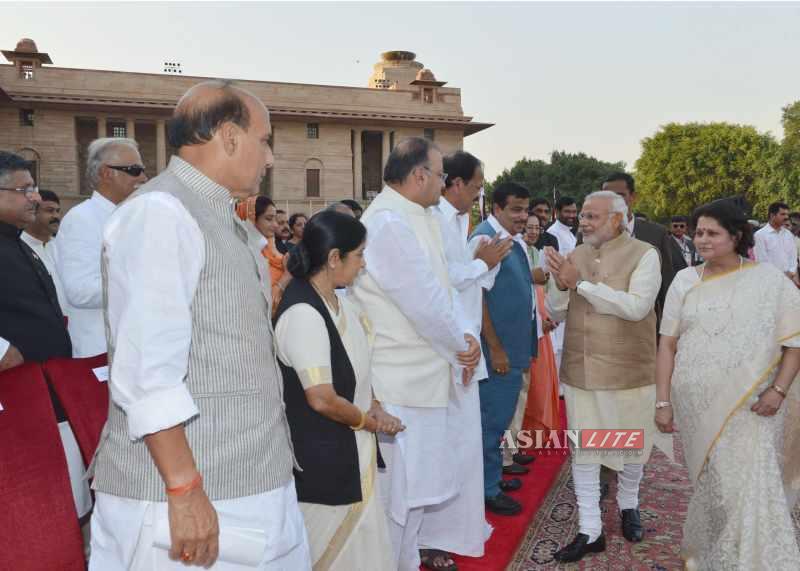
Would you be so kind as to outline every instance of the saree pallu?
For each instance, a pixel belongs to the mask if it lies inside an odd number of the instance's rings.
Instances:
[[[550,334],[543,335],[538,342],[538,357],[531,360],[531,379],[522,427],[525,430],[561,430],[560,405],[557,366]],[[537,308],[543,321],[549,317],[545,307],[545,292],[543,286],[537,286]]]
[[[789,396],[774,417],[762,417],[749,410],[764,389],[775,379],[783,347],[800,347],[800,293],[782,273],[766,264],[755,264],[693,284],[680,301],[679,319],[662,324],[662,334],[671,335],[674,327],[678,341],[672,383],[672,403],[694,489],[684,527],[683,554],[688,570],[800,570],[800,556],[790,513],[798,481],[798,383],[794,384]],[[794,442],[794,450],[786,446]]]

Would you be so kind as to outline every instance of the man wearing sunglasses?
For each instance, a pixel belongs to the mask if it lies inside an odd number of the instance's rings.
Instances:
[[[134,139],[118,138],[101,138],[92,142],[88,149],[86,178],[89,188],[93,191],[90,199],[74,207],[64,216],[59,233],[56,267],[66,298],[66,312],[69,318],[69,327],[75,357],[88,357],[106,352],[105,328],[103,319],[100,259],[103,227],[116,207],[147,180],[138,147]]]
[[[696,265],[699,261],[698,255],[695,247],[692,241],[687,234],[688,228],[688,217],[684,216],[672,216],[670,227],[672,254],[672,261],[674,273],[676,273],[687,267]]]

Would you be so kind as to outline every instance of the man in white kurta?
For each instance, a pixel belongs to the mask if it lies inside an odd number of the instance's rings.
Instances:
[[[769,206],[769,222],[754,234],[755,243],[754,252],[756,261],[771,264],[786,274],[791,280],[796,278],[798,265],[797,248],[794,235],[784,225],[789,216],[787,204],[775,203]]]
[[[598,192],[587,196],[581,215],[581,230],[585,242],[568,260],[555,251],[547,251],[548,261],[560,287],[570,293],[556,293],[552,302],[558,318],[576,310],[580,315],[567,315],[564,356],[561,369],[569,429],[644,429],[644,445],[640,454],[627,456],[615,451],[602,455],[575,449],[573,455],[573,476],[579,511],[580,530],[574,541],[556,553],[555,560],[563,562],[577,561],[588,553],[605,551],[600,508],[600,464],[619,471],[617,500],[623,522],[623,535],[630,541],[641,541],[643,536],[638,509],[638,492],[644,466],[654,443],[671,455],[671,438],[665,438],[655,427],[653,419],[656,400],[654,371],[655,363],[655,302],[660,286],[660,258],[654,248],[629,236],[624,222],[627,208],[622,199],[610,192]]]
[[[443,171],[441,152],[426,139],[412,138],[399,143],[389,156],[384,174],[387,185],[360,218],[369,231],[365,253],[366,269],[354,284],[352,295],[372,323],[375,333],[372,373],[373,392],[387,412],[399,418],[407,429],[394,437],[380,436],[380,446],[387,468],[378,472],[379,487],[389,520],[390,532],[399,570],[404,571],[417,570],[420,564],[418,536],[425,508],[439,504],[453,497],[458,491],[453,450],[447,440],[447,406],[452,383],[451,368],[466,368],[465,380],[469,380],[481,357],[475,333],[462,322],[458,300],[450,284],[439,225],[430,208],[438,203],[446,175]]]
[[[426,549],[438,549],[471,557],[481,557],[484,553],[484,544],[492,530],[485,518],[483,494],[483,472],[475,469],[474,460],[482,455],[481,417],[478,381],[488,377],[483,355],[470,383],[465,383],[454,368],[447,413],[448,439],[455,455],[459,494],[444,503],[426,508],[420,535],[420,544]],[[484,179],[480,161],[468,153],[461,151],[444,158],[444,167],[448,174],[445,191],[434,211],[440,223],[449,276],[453,287],[457,290],[465,321],[476,332],[480,333],[482,317],[482,287],[490,287],[492,278],[499,270],[500,262],[510,249],[510,244],[497,241],[482,246],[473,251],[467,244],[470,212],[475,199],[479,195]]]
[[[101,252],[104,227],[117,206],[147,180],[137,143],[133,139],[117,138],[100,138],[89,144],[87,162],[87,175],[92,194],[89,199],[74,207],[64,216],[59,232],[56,266],[66,299],[65,313],[68,318],[68,328],[73,344],[73,357],[89,357],[104,353],[107,349],[103,316],[103,299],[101,269]]]
[[[182,127],[172,138],[178,152],[162,172],[115,211],[105,228],[103,242],[103,284],[110,359],[110,412],[93,464],[96,505],[92,517],[91,571],[176,571],[190,564],[225,571],[256,569],[263,571],[306,570],[311,568],[309,549],[291,470],[295,463],[282,394],[282,382],[273,350],[268,271],[259,252],[247,244],[251,230],[234,214],[235,199],[249,196],[273,161],[267,141],[271,131],[268,112],[257,97],[221,82],[207,82],[191,88],[178,103],[173,121]],[[203,143],[197,131],[210,125],[213,138]],[[250,118],[247,125],[230,110],[232,106]]]
[[[37,208],[35,221],[26,227],[20,237],[39,257],[52,277],[55,286],[58,299],[63,312],[65,312],[66,303],[63,287],[57,273],[55,264],[56,250],[55,236],[59,229],[61,208],[58,196],[51,191],[41,190],[39,192],[42,199]]]

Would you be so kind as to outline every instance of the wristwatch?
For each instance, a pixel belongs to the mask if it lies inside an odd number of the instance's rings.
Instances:
[[[660,409],[672,406],[670,401],[658,401],[654,404],[656,409]]]
[[[579,287],[585,280],[581,279],[578,279],[576,282],[575,291],[577,291]]]

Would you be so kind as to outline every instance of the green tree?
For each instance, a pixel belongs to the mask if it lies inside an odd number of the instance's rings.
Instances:
[[[719,198],[743,195],[751,205],[760,206],[767,187],[765,183],[770,177],[779,145],[771,135],[759,133],[754,127],[724,123],[698,123],[680,124],[672,123],[664,126],[653,136],[642,140],[642,153],[636,164],[637,193],[640,197],[636,208],[661,221],[674,214],[689,214],[695,207]]]
[[[783,200],[796,210],[800,207],[800,100],[783,108],[782,121],[784,137],[781,143],[770,157],[768,163],[768,175],[759,187],[755,205],[755,210],[762,218],[766,218],[768,205],[777,200]]]
[[[549,163],[541,160],[521,159],[510,169],[504,170],[491,184],[487,185],[487,196],[491,197],[491,192],[499,183],[513,181],[523,185],[530,190],[532,197],[544,197],[552,200],[554,187],[560,196],[570,196],[581,202],[588,193],[599,189],[603,180],[612,172],[624,170],[625,166],[624,162],[608,163],[582,153],[569,153],[561,151],[552,151]]]

